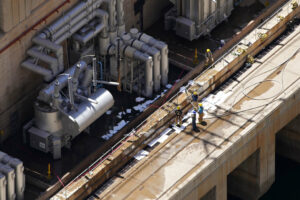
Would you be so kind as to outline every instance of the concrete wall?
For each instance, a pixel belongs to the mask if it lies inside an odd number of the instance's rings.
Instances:
[[[80,0],[70,0],[57,12],[53,12],[53,14],[39,25],[29,32],[0,54],[0,81],[1,79],[0,89],[0,143],[12,133],[16,133],[21,134],[21,127],[32,118],[33,114],[32,106],[37,93],[42,86],[42,78],[30,71],[20,67],[20,63],[25,59],[25,52],[31,45],[31,38],[41,29],[61,15],[63,11],[67,11],[71,7]],[[49,14],[65,1],[60,0],[0,0],[0,30],[9,32],[0,34],[0,52],[8,44],[41,19]],[[147,28],[159,18],[162,10],[168,3],[168,0],[146,0],[144,7],[144,27]],[[134,4],[137,0],[124,0],[125,18],[127,30],[133,27],[138,27],[139,15],[134,15]],[[22,4],[26,1],[26,5]],[[26,12],[24,16],[24,8]]]
[[[163,15],[162,10],[171,2],[168,0],[145,0],[144,9],[144,29],[147,29]],[[140,21],[139,23],[140,18],[140,14],[135,15],[134,10],[134,3],[138,2],[136,0],[124,0],[125,18],[126,28],[127,32],[130,28],[134,27],[139,29],[140,27]]]
[[[30,16],[33,11],[40,6],[50,0],[1,0],[0,3],[0,28],[3,32],[7,32]]]

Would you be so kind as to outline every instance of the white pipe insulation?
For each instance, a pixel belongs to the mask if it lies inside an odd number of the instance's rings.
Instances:
[[[114,8],[115,4],[112,4],[111,0],[87,0],[87,1],[78,3],[74,8],[69,11],[63,16],[47,27],[37,36],[33,38],[33,42],[38,45],[35,50],[29,49],[27,54],[35,59],[28,59],[20,65],[24,67],[44,76],[44,81],[49,81],[53,79],[57,74],[63,71],[63,51],[59,44],[66,39],[72,35],[85,25],[92,19],[97,16],[105,19],[106,15],[105,11],[98,9],[101,5],[103,3],[108,5],[109,13],[114,15]],[[86,42],[90,38],[96,36],[96,32],[98,33],[105,29],[106,22],[104,22],[103,25],[98,25],[95,32],[91,33],[81,41]],[[56,70],[55,61],[45,53],[35,51],[42,51],[44,48],[49,49],[55,53],[59,70]],[[37,64],[36,63],[37,60],[41,60],[45,61],[51,66],[51,70],[48,70]],[[114,25],[114,17],[110,17],[110,25]]]
[[[125,43],[126,44],[152,56],[153,60],[153,77],[154,87],[154,91],[157,92],[160,90],[160,84],[161,79],[160,70],[161,60],[160,51],[153,47],[151,47],[145,43],[131,38],[129,34],[124,34],[122,37],[122,38]]]
[[[128,57],[129,58],[133,58],[142,62],[143,64],[144,62],[145,70],[145,74],[144,89],[142,92],[143,95],[147,97],[151,97],[153,93],[153,62],[152,57],[132,47],[126,45],[121,47],[122,51],[124,52],[124,56]]]
[[[141,41],[145,42],[145,43],[158,49],[161,51],[161,81],[162,85],[167,85],[168,83],[169,61],[168,63],[168,45],[161,41],[159,41],[148,35],[144,33],[139,32],[138,29],[134,28],[130,30],[130,33],[132,37]]]

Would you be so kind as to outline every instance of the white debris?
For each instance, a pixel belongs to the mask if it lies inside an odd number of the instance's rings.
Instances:
[[[171,84],[167,84],[165,87],[169,89],[173,87],[172,86]]]
[[[123,113],[121,112],[119,112],[117,116],[119,119],[123,119],[122,118]]]
[[[131,109],[126,109],[126,113],[130,114],[131,113]]]
[[[136,160],[140,160],[147,156],[149,153],[148,151],[142,150],[138,152],[134,157]]]
[[[146,99],[142,97],[137,97],[135,101],[138,102],[136,103],[142,102]]]
[[[123,120],[121,121],[117,124],[117,125],[113,127],[113,130],[109,130],[109,133],[102,136],[103,139],[108,140],[110,138],[116,133],[124,127],[128,122],[127,122]]]
[[[136,106],[133,107],[134,110],[141,112],[145,110],[149,105],[153,103],[155,99],[153,100],[148,100],[142,104],[140,104]]]
[[[172,132],[172,129],[168,128],[166,129],[157,137],[151,141],[148,145],[149,147],[153,147],[155,144],[159,142],[160,143],[164,142],[168,137],[167,133],[168,134],[171,130]]]
[[[107,113],[105,114],[109,115],[113,112],[110,110],[109,110],[105,112]]]

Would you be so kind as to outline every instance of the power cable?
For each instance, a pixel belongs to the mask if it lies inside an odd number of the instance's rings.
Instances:
[[[279,95],[283,93],[284,89],[284,78],[283,80],[284,71],[288,62],[292,59],[300,52],[300,48],[298,48],[296,52],[281,64],[269,70],[263,72],[255,76],[251,76],[253,77],[249,78],[249,81],[244,84],[242,84],[242,91],[243,95],[251,99],[256,100],[267,100],[269,99],[278,97]],[[253,86],[254,85],[269,81],[280,82],[272,79],[268,79],[261,81],[255,83],[250,85],[245,88],[245,86],[248,82],[254,78],[261,76],[261,75],[266,73],[275,69],[278,69],[283,66],[285,67],[282,69],[281,84],[281,89],[277,94],[267,98],[255,98],[248,96],[250,95],[245,94],[245,89],[246,89]],[[259,106],[258,106],[243,110],[237,111],[231,111],[231,113],[227,113],[222,115],[217,115],[213,117],[206,118],[204,119],[209,119],[218,118],[234,114],[242,113],[248,111],[263,107],[271,104],[281,99],[275,99],[270,102]],[[227,111],[229,111],[232,109],[235,102],[234,100],[234,102],[231,106],[231,108]]]

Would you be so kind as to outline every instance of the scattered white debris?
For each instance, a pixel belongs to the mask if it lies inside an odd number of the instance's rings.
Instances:
[[[119,119],[122,119],[123,112],[119,112],[117,116]]]
[[[167,133],[168,134],[171,130],[172,132],[172,129],[168,128],[164,130],[159,136],[154,139],[149,143],[148,144],[149,147],[153,147],[157,142],[161,143],[165,141],[168,137]]]
[[[206,114],[212,113],[217,111],[217,107],[220,106],[222,106],[222,103],[233,93],[231,92],[225,93],[222,91],[221,91],[216,94],[217,95],[212,95],[212,94],[208,96],[209,97],[203,99],[204,112]]]
[[[173,87],[172,86],[171,84],[167,84],[165,87],[169,89]]]
[[[109,115],[113,112],[110,110],[109,110],[105,112],[107,113],[105,114]]]
[[[102,136],[102,139],[108,140],[110,138],[116,133],[124,127],[128,122],[129,121],[125,121],[123,120],[119,122],[113,129],[114,130],[109,130],[109,133]]]
[[[137,97],[135,101],[138,102],[136,103],[142,102],[146,99],[142,97]]]
[[[130,114],[132,112],[131,109],[126,109],[126,113]]]
[[[151,104],[155,101],[155,99],[153,100],[148,100],[142,104],[140,104],[136,106],[133,107],[133,109],[137,111],[142,112]]]
[[[148,151],[142,150],[138,152],[134,157],[136,160],[140,160],[147,156],[149,153]]]

